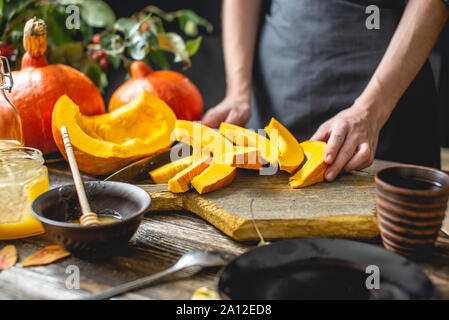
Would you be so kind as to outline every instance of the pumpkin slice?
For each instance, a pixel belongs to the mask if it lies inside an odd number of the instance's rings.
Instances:
[[[232,164],[232,166],[239,168],[248,169],[260,170],[263,166],[261,153],[259,149],[255,147],[235,146]]]
[[[255,147],[259,149],[263,158],[268,162],[274,166],[277,166],[277,148],[272,148],[270,141],[265,137],[255,132],[236,125],[225,123],[221,123],[219,129],[220,133],[230,140],[235,144],[239,146]],[[273,145],[277,145],[275,141],[273,141]]]
[[[188,191],[190,188],[190,183],[195,177],[203,172],[207,168],[208,168],[211,162],[212,158],[211,156],[206,157],[199,161],[197,161],[192,164],[178,173],[172,178],[168,182],[168,190],[174,193],[182,193]]]
[[[210,166],[199,175],[196,176],[191,182],[191,184],[199,194],[207,193],[221,188],[225,186],[230,184],[233,180],[236,174],[236,168],[225,164],[212,163]]]
[[[200,123],[184,120],[177,120],[175,126],[174,133],[177,140],[191,145],[194,150],[208,149],[214,154],[213,161],[217,163],[232,165],[233,160],[234,145],[217,131]]]
[[[306,158],[306,162],[304,164],[294,175],[290,177],[290,181],[289,183],[290,187],[295,189],[305,187],[317,183],[324,181],[324,174],[326,170],[327,166],[324,160],[324,152],[327,145],[325,142],[317,141],[305,141],[300,144],[304,152]]]
[[[168,105],[151,93],[145,91],[141,96],[125,106],[107,114],[92,116],[83,115],[76,104],[66,95],[61,96],[56,103],[53,113],[52,128],[54,138],[60,152],[66,157],[64,145],[60,131],[61,126],[67,127],[79,168],[85,172],[98,175],[109,174],[140,158],[167,150],[172,143],[171,136],[176,120],[176,116]]]
[[[192,164],[193,160],[193,156],[188,156],[169,163],[151,171],[149,173],[153,181],[157,184],[165,184],[178,173]]]
[[[278,136],[278,157],[280,169],[288,172],[291,174],[300,166],[304,159],[304,152],[302,148],[297,140],[283,125],[274,118],[272,118],[268,126],[265,127],[265,130],[270,139],[275,132],[276,132]]]

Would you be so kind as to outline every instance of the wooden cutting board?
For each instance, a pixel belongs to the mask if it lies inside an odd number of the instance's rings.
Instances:
[[[250,208],[250,201],[254,198],[253,209],[255,221],[265,239],[275,239],[301,237],[334,237],[357,238],[372,238],[379,234],[377,223],[375,199],[375,188],[373,175],[362,172],[356,172],[342,176],[332,183],[325,182],[302,189],[291,189],[288,185],[289,175],[283,172],[268,176],[259,175],[259,171],[243,170],[238,170],[236,177],[231,185],[216,191],[201,196],[193,190],[183,194],[173,194],[167,190],[167,185],[139,185],[150,193],[153,201],[150,210],[154,211],[169,210],[188,210],[205,219],[224,233],[238,241],[254,240],[258,239],[251,217]]]

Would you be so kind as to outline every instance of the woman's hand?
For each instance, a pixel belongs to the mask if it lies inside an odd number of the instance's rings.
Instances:
[[[202,119],[202,124],[206,125],[213,128],[217,128],[223,122],[229,123],[241,126],[244,126],[248,121],[251,115],[251,108],[248,99],[242,99],[237,97],[231,96],[227,96],[223,101],[216,106],[206,112]]]
[[[342,111],[332,118],[321,125],[311,140],[327,141],[328,144],[325,151],[324,159],[328,166],[325,175],[326,181],[333,181],[342,170],[348,172],[354,170],[360,170],[370,166],[373,162],[378,142],[379,134],[382,127],[386,120],[375,112],[376,108],[369,108],[356,102],[353,106]]]

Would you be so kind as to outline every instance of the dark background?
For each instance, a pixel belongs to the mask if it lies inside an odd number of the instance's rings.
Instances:
[[[209,20],[214,25],[214,31],[210,34],[201,29],[200,33],[203,37],[202,45],[196,55],[192,57],[193,66],[184,73],[198,86],[203,96],[205,110],[219,103],[224,96],[225,90],[225,80],[221,38],[221,0],[192,0],[188,1],[182,0],[109,0],[107,1],[114,10],[118,17],[129,16],[148,5],[154,5],[166,11],[175,11],[181,9],[191,9],[201,16]],[[449,147],[449,28],[447,24],[431,57],[431,61],[433,68],[437,87],[439,91],[439,115],[440,137],[442,146]],[[115,89],[122,83],[127,70],[118,70],[109,76],[110,84],[105,93],[106,103]],[[174,24],[173,31],[180,32]],[[181,67],[174,67],[174,70],[181,71]]]

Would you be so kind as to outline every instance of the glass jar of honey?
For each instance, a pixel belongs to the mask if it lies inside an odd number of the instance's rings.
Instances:
[[[40,222],[35,219],[31,214],[30,209],[32,201],[40,195],[49,189],[48,171],[44,164],[43,154],[37,149],[22,147],[10,148],[0,149],[0,240],[23,238],[44,233],[44,230]]]

